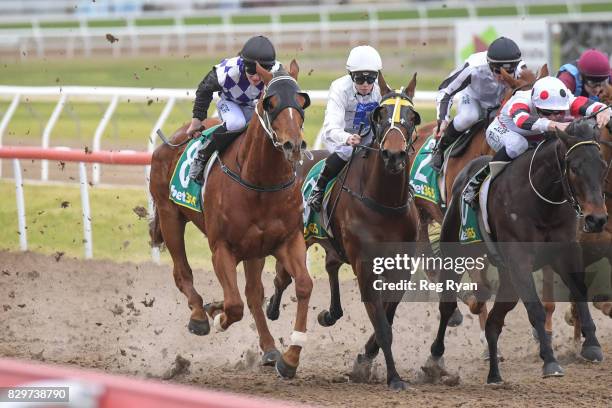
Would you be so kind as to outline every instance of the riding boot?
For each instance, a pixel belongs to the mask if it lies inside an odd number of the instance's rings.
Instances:
[[[316,184],[312,191],[307,203],[313,211],[317,212],[321,211],[325,190],[329,181],[338,175],[347,162],[338,156],[337,153],[332,153],[325,161],[324,168],[320,174]]]
[[[435,171],[439,173],[441,172],[444,160],[444,154],[445,150],[459,138],[463,132],[455,129],[453,120],[451,121],[440,139],[432,157],[431,166]]]
[[[497,152],[487,166],[484,167],[475,174],[472,177],[469,181],[463,195],[464,201],[474,209],[477,209],[478,205],[478,200],[476,199],[478,196],[480,188],[487,176],[491,175],[491,179],[495,178],[512,159],[508,156],[504,147]]]
[[[223,135],[228,131],[224,125],[221,125],[215,129],[206,143],[199,149],[190,166],[189,177],[198,184],[202,185],[203,181],[204,170],[207,162],[216,150],[223,149],[222,145],[225,144],[219,141],[223,139]]]

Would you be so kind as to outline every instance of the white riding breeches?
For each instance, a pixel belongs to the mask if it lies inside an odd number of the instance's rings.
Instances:
[[[517,157],[528,149],[529,144],[526,137],[514,131],[509,129],[505,126],[496,118],[488,127],[486,131],[486,139],[488,144],[497,152],[504,146],[508,155],[508,156],[513,159]]]
[[[250,106],[241,106],[234,102],[222,99],[221,98],[217,104],[217,109],[220,117],[229,132],[235,131],[244,128],[251,118],[255,109]]]
[[[464,132],[477,122],[480,118],[484,116],[483,112],[484,110],[481,106],[479,101],[474,98],[466,92],[462,92],[457,95],[459,100],[457,107],[457,114],[453,119],[454,128],[460,132]]]

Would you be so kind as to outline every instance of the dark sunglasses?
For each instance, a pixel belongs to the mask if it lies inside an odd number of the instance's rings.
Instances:
[[[538,112],[543,116],[547,116],[545,117],[556,115],[560,115],[565,113],[565,111],[563,110],[552,110],[542,109],[538,109]]]
[[[601,87],[603,87],[610,80],[607,78],[585,78],[585,85],[586,85],[592,88]]]
[[[501,70],[503,67],[505,71],[509,74],[513,74],[515,71],[516,67],[505,67],[493,65],[490,65],[490,68],[493,73],[497,74],[501,74]]]
[[[369,75],[357,74],[353,74],[352,77],[353,82],[357,83],[355,84],[361,85],[365,83],[366,82],[369,84],[373,84],[376,80],[377,79],[377,75]]]
[[[257,73],[256,68],[256,63],[246,62],[245,61],[244,66],[245,72],[249,75],[254,75]],[[262,68],[270,72],[273,66],[271,65],[264,65],[260,64]]]

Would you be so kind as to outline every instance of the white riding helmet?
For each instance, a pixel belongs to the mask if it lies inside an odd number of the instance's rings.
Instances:
[[[362,46],[357,46],[351,50],[346,63],[346,68],[349,72],[368,71],[372,71],[377,72],[382,70],[382,60],[377,50],[369,45],[364,45]]]
[[[533,103],[537,108],[541,109],[558,111],[570,109],[570,99],[572,94],[562,81],[555,77],[547,76],[536,81],[532,89],[531,99]]]

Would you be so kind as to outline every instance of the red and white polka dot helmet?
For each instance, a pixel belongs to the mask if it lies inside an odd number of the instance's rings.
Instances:
[[[536,81],[532,89],[532,94],[531,98],[533,103],[537,108],[541,109],[559,111],[564,110],[568,110],[570,106],[570,101],[571,93],[562,81],[555,77],[547,76]]]

